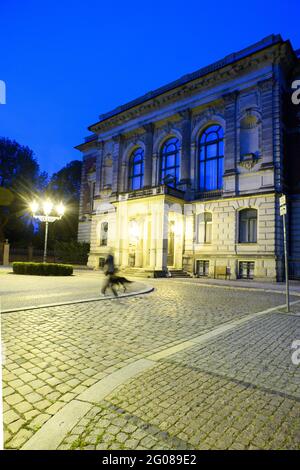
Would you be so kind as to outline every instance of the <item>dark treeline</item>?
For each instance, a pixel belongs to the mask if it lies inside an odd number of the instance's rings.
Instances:
[[[29,207],[30,202],[34,199],[38,200],[42,197],[48,197],[57,203],[62,201],[66,207],[66,213],[62,219],[52,224],[49,231],[49,248],[53,249],[56,243],[75,243],[77,236],[81,169],[82,163],[76,160],[72,161],[51,176],[41,170],[32,150],[26,146],[21,145],[15,141],[5,138],[0,138],[0,245],[7,238],[12,246],[25,248],[32,244],[36,248],[42,248],[44,237],[44,224],[37,223],[32,217]]]

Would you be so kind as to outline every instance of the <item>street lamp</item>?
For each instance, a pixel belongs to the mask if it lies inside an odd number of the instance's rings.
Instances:
[[[31,201],[30,207],[33,217],[37,219],[42,222],[45,222],[45,234],[44,249],[43,262],[46,263],[47,255],[48,228],[48,224],[56,221],[61,219],[65,213],[65,209],[64,205],[60,202],[56,207],[50,199],[47,199],[40,204],[36,201]],[[56,213],[56,215],[51,215],[52,211]]]

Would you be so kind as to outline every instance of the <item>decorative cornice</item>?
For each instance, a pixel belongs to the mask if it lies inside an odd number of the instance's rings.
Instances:
[[[220,84],[220,82],[230,81],[239,75],[257,68],[259,64],[269,61],[274,63],[275,57],[283,57],[283,52],[278,52],[278,44],[273,44],[267,48],[257,52],[253,55],[245,57],[236,62],[234,62],[216,70],[207,72],[207,74],[171,89],[163,92],[154,98],[148,97],[142,102],[127,109],[121,111],[89,127],[89,129],[95,132],[104,132],[114,127],[119,126],[132,119],[136,118],[159,108],[160,107],[194,94],[200,90]]]

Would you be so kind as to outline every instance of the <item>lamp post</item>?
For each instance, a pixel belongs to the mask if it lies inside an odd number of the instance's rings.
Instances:
[[[45,222],[45,232],[44,249],[43,262],[46,263],[47,255],[48,230],[48,225],[62,218],[65,212],[65,206],[61,203],[54,207],[54,203],[49,199],[47,199],[40,204],[34,200],[30,205],[30,207],[33,217],[37,219],[42,222]],[[51,211],[55,211],[56,215],[51,215]]]

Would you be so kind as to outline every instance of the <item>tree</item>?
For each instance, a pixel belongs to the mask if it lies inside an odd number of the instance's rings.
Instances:
[[[54,244],[54,240],[63,241],[76,240],[78,227],[79,206],[80,190],[81,179],[82,161],[74,160],[69,163],[51,177],[50,181],[47,188],[46,193],[50,198],[57,202],[63,202],[66,207],[66,213],[62,219],[52,224],[51,229],[49,232],[49,244],[53,246]]]
[[[41,191],[45,186],[47,178],[47,174],[43,172],[42,173],[31,149],[7,138],[0,138],[0,188],[2,188],[2,194],[7,193],[3,188],[7,189],[11,196],[9,203],[0,205],[0,242],[7,238],[12,242],[26,242],[31,238],[33,230],[32,224],[28,217],[25,217],[28,212],[28,203],[33,199],[34,195]]]

